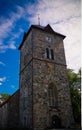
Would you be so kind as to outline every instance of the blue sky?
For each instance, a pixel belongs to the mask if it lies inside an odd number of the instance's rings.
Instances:
[[[80,24],[81,20],[81,4],[80,0],[12,0],[0,0],[0,93],[6,93],[13,94],[19,87],[19,81],[20,61],[20,53],[18,49],[19,46],[22,40],[23,35],[24,31],[27,32],[31,24],[36,24],[38,23],[37,14],[40,14],[40,24],[43,26],[47,26],[45,25],[50,24],[53,29],[57,32],[61,33],[67,36],[64,41],[65,52],[67,64],[67,67],[73,69],[77,72],[81,65],[81,48],[81,36],[80,32],[81,26]]]

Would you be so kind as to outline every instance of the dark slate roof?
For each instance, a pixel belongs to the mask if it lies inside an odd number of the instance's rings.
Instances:
[[[26,32],[24,32],[24,34],[23,39],[18,49],[20,50],[27,36],[31,30],[32,28],[36,28],[44,31],[52,34],[56,34],[60,36],[64,39],[66,36],[63,35],[54,31],[49,24],[47,26],[35,25],[31,25],[31,26],[26,34]]]

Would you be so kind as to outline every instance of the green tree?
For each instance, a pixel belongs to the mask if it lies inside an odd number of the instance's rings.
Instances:
[[[1,94],[4,99],[6,100],[11,96],[9,94]]]
[[[73,87],[70,88],[71,97],[72,105],[74,118],[76,122],[80,122],[81,120],[81,95],[78,90],[79,89],[76,89]]]
[[[72,69],[68,69],[68,77],[70,90],[72,105],[74,118],[76,122],[81,122],[81,92],[78,90],[81,89],[81,69],[79,69],[78,73],[75,73]]]
[[[69,86],[71,87],[75,85],[76,82],[76,84],[78,83],[82,84],[80,83],[81,79],[81,74],[79,69],[78,73],[75,73],[72,69],[68,69],[68,74]]]

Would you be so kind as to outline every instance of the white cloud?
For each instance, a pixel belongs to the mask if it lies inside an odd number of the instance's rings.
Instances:
[[[61,0],[42,0],[37,2],[39,3],[35,6],[36,5],[28,6],[30,7],[26,9],[29,11],[30,9],[30,11],[33,15],[33,17],[29,17],[28,21],[29,20],[31,24],[37,24],[38,22],[37,23],[38,17],[37,19],[37,14],[40,14],[40,21],[41,25],[45,25],[50,24],[55,31],[64,34],[62,35],[66,35],[66,37],[64,41],[65,51],[67,63],[68,67],[74,69],[76,72],[81,66],[80,61],[81,55],[80,57],[81,49],[80,51],[81,45],[81,29],[80,31],[81,25],[80,26],[81,18],[81,5],[80,0]]]
[[[0,65],[5,66],[5,62],[4,64],[1,60],[0,62]]]
[[[17,34],[16,32],[12,32],[12,29],[15,28],[15,24],[19,19],[23,17],[24,9],[22,7],[18,6],[15,8],[17,8],[17,12],[11,12],[9,18],[1,18],[0,21],[0,53],[2,53],[9,49],[16,49],[15,42],[14,44],[15,40],[14,39],[19,37],[19,36],[21,32]],[[13,41],[12,39],[11,43],[7,43],[3,42],[5,41],[5,38],[7,38],[11,39],[10,36],[13,36]]]
[[[32,12],[30,13],[34,15],[35,16],[30,18],[29,16],[29,20],[32,24],[34,24],[32,23],[37,24],[37,14],[40,14],[41,22],[41,24],[45,25],[49,23],[50,24],[57,23],[55,22],[60,22],[67,19],[67,20],[75,16],[78,16],[78,13],[80,16],[80,7],[79,0],[75,0],[77,1],[73,0],[72,1],[70,0],[61,0],[63,1],[59,0],[50,0],[52,1],[48,0],[42,0],[40,1],[38,0],[38,4],[33,6],[34,5],[29,6],[29,8],[27,8],[27,12]]]
[[[15,89],[15,86],[13,85],[10,86],[12,87],[10,88]]]
[[[2,83],[0,81],[0,86],[2,86]]]
[[[38,18],[37,14],[40,14],[40,21],[41,25],[45,25],[50,24],[55,31],[63,34],[67,36],[66,37],[64,41],[65,50],[67,63],[68,67],[74,69],[74,70],[78,70],[80,67],[80,55],[81,49],[80,51],[81,41],[80,30],[81,26],[80,23],[81,17],[80,19],[81,11],[81,5],[80,0],[41,0],[37,0],[37,3],[33,4],[29,4],[24,7],[24,8],[19,6],[15,7],[17,8],[17,12],[14,12],[10,13],[10,17],[9,19],[5,19],[1,18],[0,31],[0,52],[4,52],[8,49],[16,49],[15,40],[17,38],[18,38],[21,32],[18,35],[13,32],[12,31],[13,28],[15,28],[15,24],[17,21],[18,20],[22,18],[25,20],[26,20],[32,24],[38,24]],[[12,41],[6,44],[3,44],[3,38],[5,38],[10,35],[14,38],[11,38],[10,41]]]
[[[16,47],[14,41],[12,41],[9,46],[10,49],[16,49]]]
[[[7,51],[9,49],[15,50],[16,48],[14,41],[13,41],[7,45],[1,45],[0,48],[0,53],[5,53],[5,51]]]
[[[4,84],[2,83],[6,81],[6,77],[2,77],[1,79],[0,77],[0,86],[1,86]]]
[[[8,45],[1,45],[0,48],[0,53],[4,53],[9,47]]]
[[[4,78],[0,78],[0,82],[4,82],[6,79],[6,77],[2,77]]]
[[[79,71],[78,70],[81,66],[81,31],[80,27],[81,29],[80,21],[80,17],[76,18],[73,18],[68,21],[67,22],[63,24],[63,23],[58,24],[54,27],[53,25],[54,30],[59,30],[57,31],[63,34],[67,36],[66,37],[64,41],[64,44],[66,57],[68,68],[71,68],[75,70],[75,71]]]

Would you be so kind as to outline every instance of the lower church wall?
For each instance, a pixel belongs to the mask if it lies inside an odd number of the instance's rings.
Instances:
[[[66,128],[70,127],[73,122],[74,122],[73,118],[72,107],[70,95],[70,92],[68,83],[68,79],[67,75],[66,66],[63,66],[63,65],[50,63],[50,62],[46,64],[46,63],[44,60],[43,62],[41,61],[38,62],[38,61],[36,58],[33,63],[33,69],[34,67],[33,74],[34,74],[33,81],[33,124],[35,129],[37,129],[51,127],[53,126],[53,122],[59,122],[60,125],[61,123],[60,127]],[[49,87],[54,87],[55,102],[54,105],[49,103]],[[58,119],[53,119],[53,118],[57,118]]]
[[[4,105],[0,107],[0,128],[7,128],[7,121],[8,113],[8,109],[7,111],[8,104],[7,103],[5,104]]]
[[[9,99],[0,106],[0,128],[18,128],[19,126],[19,90],[13,94]]]

